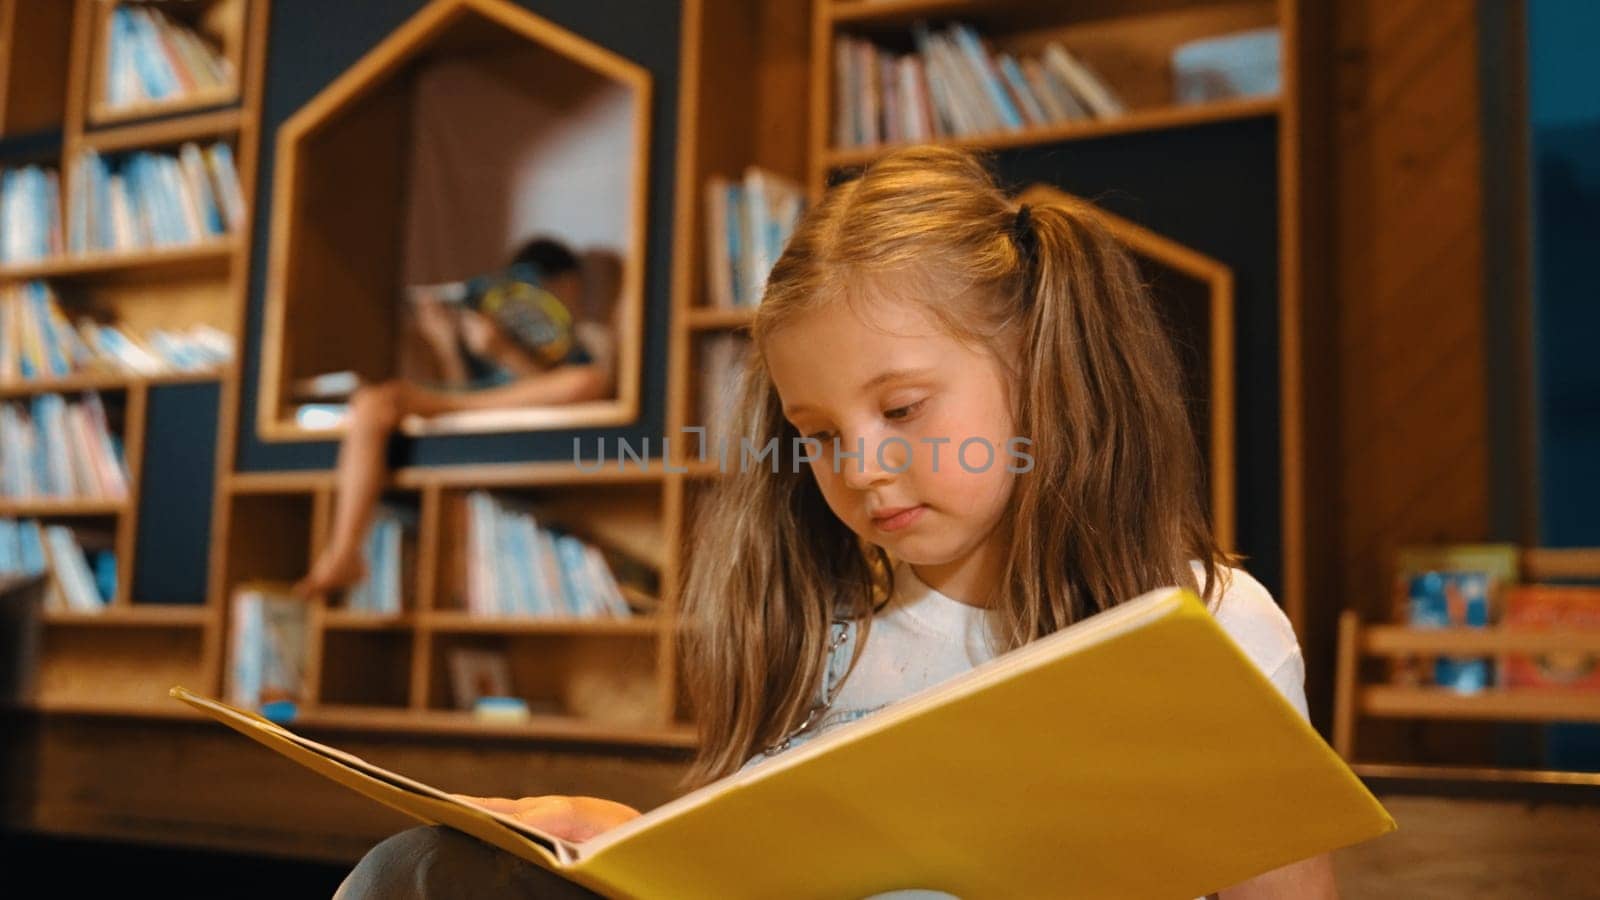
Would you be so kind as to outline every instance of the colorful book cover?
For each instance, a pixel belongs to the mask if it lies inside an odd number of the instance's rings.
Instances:
[[[1409,595],[1410,622],[1413,627],[1485,627],[1489,624],[1488,576],[1482,572],[1428,572],[1412,577]],[[1433,663],[1433,684],[1465,693],[1481,692],[1491,684],[1490,660],[1481,658],[1438,657]]]
[[[1503,625],[1508,628],[1554,631],[1594,631],[1596,647],[1600,647],[1600,587],[1586,586],[1524,585],[1507,591]],[[1500,673],[1502,686],[1510,688],[1550,688],[1600,690],[1600,653],[1573,650],[1532,654],[1508,654],[1503,658]]]

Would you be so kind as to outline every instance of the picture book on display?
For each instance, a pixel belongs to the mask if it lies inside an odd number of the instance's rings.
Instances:
[[[1198,897],[1298,860],[1386,833],[1396,824],[1354,774],[1238,647],[1193,592],[1174,588],[1152,592],[979,665],[972,670],[721,779],[581,843],[564,840],[291,732],[266,719],[175,687],[172,695],[324,776],[425,822],[447,824],[611,898],[859,897],[905,888],[935,889],[962,897],[1045,896],[1140,898]],[[523,795],[540,793],[535,781],[515,786]]]

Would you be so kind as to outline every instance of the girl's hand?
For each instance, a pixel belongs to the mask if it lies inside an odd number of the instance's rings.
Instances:
[[[557,837],[571,841],[580,842],[641,815],[639,811],[623,804],[596,797],[551,795],[515,799],[471,796],[455,794],[456,798],[511,817],[525,824]]]

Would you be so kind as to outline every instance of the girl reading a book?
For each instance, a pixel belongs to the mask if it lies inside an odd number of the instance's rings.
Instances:
[[[434,358],[439,380],[431,385],[400,379],[360,387],[351,399],[349,426],[338,456],[335,513],[331,536],[305,577],[294,586],[295,594],[309,596],[351,586],[366,575],[362,548],[387,472],[388,453],[401,420],[410,415],[429,417],[456,412],[572,403],[603,398],[612,392],[613,371],[610,329],[602,323],[577,318],[584,286],[578,259],[565,244],[551,238],[536,238],[525,243],[512,257],[510,270],[531,272],[540,285],[524,289],[539,296],[552,310],[522,338],[485,310],[449,305],[423,291],[415,306],[419,333]],[[520,287],[522,283],[507,279],[506,286]]]
[[[1216,543],[1202,507],[1200,464],[1186,409],[1178,362],[1135,265],[1087,205],[1020,206],[999,190],[979,160],[958,150],[918,147],[891,153],[835,189],[804,219],[773,271],[756,315],[734,431],[759,449],[775,437],[779,461],[730,467],[701,513],[683,584],[683,673],[702,735],[689,780],[697,785],[755,765],[1008,651],[1158,587],[1181,584],[1197,591],[1222,626],[1303,716],[1303,658],[1289,622],[1265,589]],[[346,881],[344,896],[456,896],[450,879],[425,874],[431,865],[459,874],[474,870],[520,896],[589,896],[582,889],[446,828],[398,834],[372,850]],[[624,804],[593,797],[466,798],[579,841],[638,815]],[[1336,896],[1331,865],[1326,855],[1294,863],[1221,892],[1222,898]]]

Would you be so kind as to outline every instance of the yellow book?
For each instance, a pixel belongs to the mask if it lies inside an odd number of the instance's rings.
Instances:
[[[421,820],[455,827],[612,898],[859,898],[894,889],[933,888],[964,898],[1194,898],[1288,863],[1389,832],[1396,824],[1368,790],[1222,629],[1193,593],[1175,588],[1155,591],[1071,626],[704,787],[582,843],[567,842],[305,738],[265,719],[174,687],[172,694],[308,767]]]

